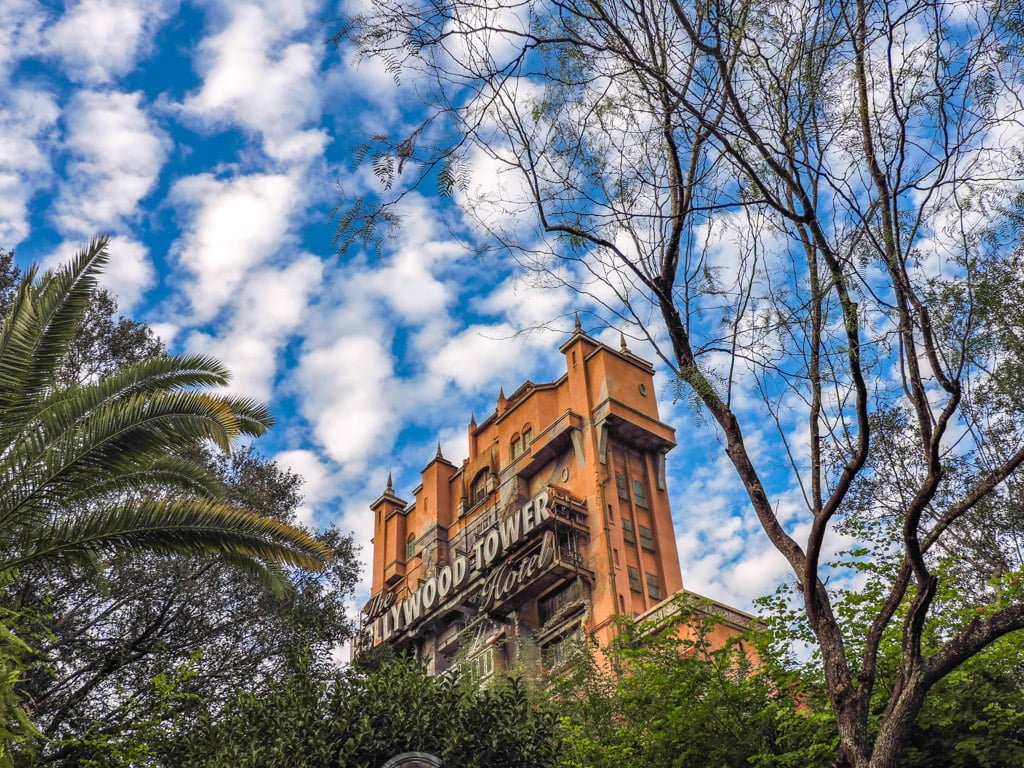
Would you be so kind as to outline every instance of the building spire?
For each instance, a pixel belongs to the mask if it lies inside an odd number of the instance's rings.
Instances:
[[[393,492],[393,486],[392,473],[390,469],[388,474],[386,487],[385,492]]]
[[[620,329],[620,352],[625,353],[629,353],[629,351],[624,333]]]
[[[441,445],[439,439],[437,442],[436,456],[434,457],[437,459],[444,460],[444,457],[442,451]]]
[[[574,324],[575,331],[580,332],[582,331],[582,327],[578,309],[575,312],[575,326]]]
[[[471,418],[469,424],[470,428],[475,428],[477,425],[475,419],[475,413],[471,413]]]

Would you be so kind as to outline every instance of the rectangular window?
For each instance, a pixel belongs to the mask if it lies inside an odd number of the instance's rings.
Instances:
[[[640,543],[643,548],[650,551],[655,551],[655,546],[652,529],[641,525],[639,528]]]
[[[625,476],[621,472],[616,472],[615,475],[616,484],[617,488],[618,498],[628,501],[629,499],[629,492]]]
[[[655,600],[660,600],[663,596],[660,583],[656,574],[647,573],[646,575],[648,595]]]
[[[483,679],[488,677],[494,673],[494,653],[493,648],[488,648],[468,661],[468,664],[474,676]]]
[[[568,661],[573,649],[577,647],[581,639],[579,627],[556,639],[542,648],[542,660],[545,667],[550,670],[559,667]]]
[[[634,529],[632,520],[623,518],[622,522],[623,534],[624,540],[628,543],[635,543],[636,541]]]
[[[649,508],[646,491],[646,488],[642,481],[638,480],[633,480],[633,492],[636,506],[642,508]]]
[[[628,576],[631,590],[637,592],[642,592],[639,570],[632,566],[627,566]]]
[[[608,506],[608,517],[609,521],[614,521],[614,514],[613,507],[610,503]]]
[[[570,605],[577,604],[584,597],[580,581],[576,579],[564,587],[542,598],[538,602],[539,615],[541,624],[545,624]]]

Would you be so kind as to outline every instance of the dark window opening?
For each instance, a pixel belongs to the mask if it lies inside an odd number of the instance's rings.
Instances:
[[[621,472],[616,472],[615,477],[618,496],[621,499],[628,501],[630,497],[625,476]]]
[[[631,543],[635,544],[636,541],[633,523],[630,519],[623,518],[622,522],[623,534],[624,539],[627,543]]]
[[[548,669],[552,669],[562,665],[568,661],[573,650],[578,647],[581,637],[579,627],[549,643],[542,648],[542,659],[544,666]]]
[[[659,579],[656,574],[646,573],[647,586],[647,590],[650,597],[655,600],[660,600],[663,596]]]
[[[640,575],[638,569],[632,566],[627,566],[628,577],[631,591],[642,592],[642,589],[640,579]]]
[[[642,481],[638,480],[633,480],[633,490],[636,507],[648,508],[648,504],[646,488]]]
[[[488,470],[484,469],[477,475],[472,484],[471,489],[471,497],[470,501],[471,505],[475,505],[485,499],[487,495],[487,480]]]
[[[538,600],[539,617],[542,625],[546,623],[570,605],[577,603],[583,598],[583,588],[581,583],[577,578],[564,587]]]

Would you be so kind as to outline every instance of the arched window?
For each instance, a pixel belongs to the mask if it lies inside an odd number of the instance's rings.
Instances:
[[[518,434],[513,436],[511,443],[511,458],[513,461],[523,454],[523,438]]]
[[[532,442],[533,438],[533,430],[531,425],[527,425],[523,428],[522,435],[522,441],[524,450],[529,447]]]
[[[471,488],[471,497],[470,501],[471,505],[475,505],[485,499],[487,495],[487,484],[488,468],[483,468],[474,479]]]
[[[406,558],[407,561],[412,559],[414,555],[415,551],[415,534],[410,534],[407,541]]]

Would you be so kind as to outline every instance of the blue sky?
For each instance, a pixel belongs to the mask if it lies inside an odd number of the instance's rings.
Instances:
[[[465,423],[492,411],[500,385],[511,393],[526,377],[540,382],[562,373],[558,346],[568,334],[579,299],[565,289],[536,287],[499,256],[480,260],[464,245],[471,232],[461,200],[410,194],[403,208],[404,227],[379,255],[334,253],[330,212],[338,202],[338,186],[350,195],[373,188],[372,174],[350,164],[351,148],[374,130],[415,120],[416,93],[370,62],[358,66],[327,42],[340,9],[318,0],[210,0],[191,4],[165,0],[84,0],[59,7],[27,0],[5,0],[0,9],[0,247],[17,249],[19,263],[58,263],[95,232],[112,232],[113,263],[105,280],[127,314],[150,323],[175,351],[206,352],[220,357],[235,373],[233,390],[269,401],[279,423],[258,447],[307,478],[305,519],[354,531],[368,557],[371,520],[367,507],[393,469],[399,491],[408,496],[437,439],[456,463],[465,456]],[[670,455],[670,479],[684,579],[688,588],[746,608],[785,575],[784,561],[766,544],[720,451],[684,403],[675,403],[661,373],[662,418],[677,428],[682,446]],[[750,439],[755,455],[771,455],[773,443],[754,431]],[[618,331],[603,327],[594,333],[617,345]],[[479,166],[473,183],[486,183],[488,168]],[[516,333],[544,322],[546,332]]]

